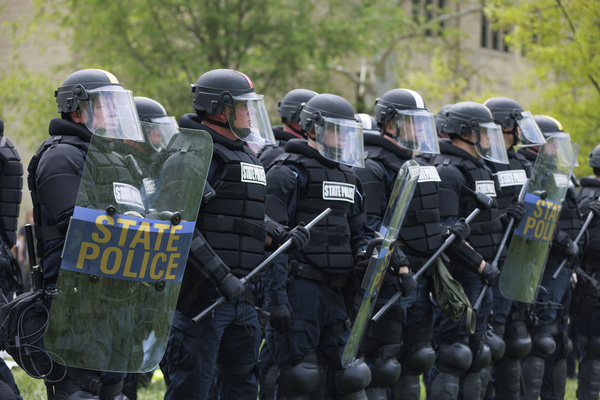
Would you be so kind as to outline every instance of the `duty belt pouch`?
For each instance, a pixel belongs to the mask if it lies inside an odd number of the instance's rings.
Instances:
[[[473,333],[475,329],[475,316],[470,302],[461,284],[452,277],[441,257],[439,256],[433,276],[433,287],[432,294],[437,304],[444,313],[453,321],[460,321],[463,316],[466,315],[466,327],[469,332]]]

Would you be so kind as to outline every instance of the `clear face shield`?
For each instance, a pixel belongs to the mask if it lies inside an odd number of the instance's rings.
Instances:
[[[394,138],[398,144],[402,148],[420,153],[427,153],[440,154],[439,146],[435,121],[435,115],[427,110],[397,110],[398,114],[390,121],[395,125],[395,133]]]
[[[535,146],[543,145],[546,141],[539,127],[532,116],[531,112],[527,111],[523,111],[519,113],[522,117],[521,119],[517,119],[517,123],[520,129],[520,133],[519,138],[520,142],[520,146],[524,147]]]
[[[234,105],[226,107],[230,127],[232,131],[238,138],[250,143],[261,145],[270,145],[275,143],[273,132],[264,103],[263,96],[253,93],[249,93],[239,96],[232,96]]]
[[[151,123],[142,123],[142,128],[148,141],[148,144],[158,152],[167,147],[172,138],[178,131],[178,125],[174,117],[170,116],[162,116],[158,117],[150,117]]]
[[[363,127],[361,123],[354,120],[339,118],[323,117],[323,125],[315,125],[315,139],[319,153],[326,158],[335,162],[351,166],[364,167]]]
[[[80,100],[80,108],[83,120],[87,128],[95,135],[106,138],[113,139],[127,139],[135,141],[144,142],[144,137],[141,128],[133,97],[132,92],[116,86],[107,86],[91,90],[87,92],[88,100]]]
[[[541,146],[538,153],[538,157],[543,153],[547,159],[555,159],[556,163],[559,168],[568,167],[573,163],[573,167],[579,166],[577,159],[577,155],[579,147],[577,143],[571,141],[569,133],[561,132],[549,133],[545,145]]]
[[[472,129],[472,139],[475,148],[480,157],[492,162],[504,164],[508,164],[509,163],[502,131],[501,126],[492,122],[486,122],[488,123],[479,124],[479,131]]]

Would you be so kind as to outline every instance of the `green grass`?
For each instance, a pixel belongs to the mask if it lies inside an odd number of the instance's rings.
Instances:
[[[38,379],[33,379],[26,374],[18,367],[14,367],[12,371],[22,396],[24,400],[43,400],[47,399],[45,387],[42,381]],[[138,392],[138,400],[162,400],[166,389],[160,370],[156,370],[149,388],[140,388]],[[569,379],[567,382],[565,400],[576,400],[576,387],[577,383],[576,379]],[[422,387],[422,394],[421,399],[425,399],[424,390]]]

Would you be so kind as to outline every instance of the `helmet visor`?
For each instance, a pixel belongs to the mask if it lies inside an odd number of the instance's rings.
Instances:
[[[275,143],[274,136],[266,108],[264,103],[263,96],[253,93],[248,93],[240,96],[233,96],[233,106],[226,106],[228,114],[229,124],[232,131],[238,138],[250,143],[261,145],[270,145]]]
[[[553,133],[546,133],[547,137],[545,145],[541,147],[539,153],[543,152],[548,155],[554,156],[559,167],[567,167],[572,164],[575,167],[579,166],[577,159],[577,155],[579,147],[577,143],[571,141],[570,134],[563,132],[555,132]]]
[[[319,153],[329,160],[351,166],[364,167],[363,127],[361,123],[355,120],[339,118],[323,117],[323,124],[315,126],[315,139]]]
[[[174,117],[168,116],[161,116],[163,117],[151,118],[152,122],[150,123],[141,121],[141,125],[144,135],[147,140],[148,145],[158,152],[167,147],[171,139],[178,130],[178,126]]]
[[[86,127],[94,134],[105,138],[120,139],[126,139],[143,142],[144,139],[133,97],[132,92],[116,86],[105,86],[88,91],[88,99],[80,102],[80,108]]]
[[[492,162],[504,164],[508,164],[509,163],[502,131],[501,126],[492,122],[486,122],[488,123],[479,124],[479,131],[473,130],[473,142],[476,150],[480,157]]]
[[[535,146],[543,145],[546,141],[539,127],[532,116],[531,112],[527,111],[521,112],[522,118],[517,120],[518,125],[520,128],[520,144],[522,147]]]
[[[440,154],[439,145],[437,137],[437,132],[435,122],[435,115],[427,110],[420,109],[416,110],[398,110],[397,114],[394,118],[396,129],[394,138],[400,147],[420,153],[429,153]]]

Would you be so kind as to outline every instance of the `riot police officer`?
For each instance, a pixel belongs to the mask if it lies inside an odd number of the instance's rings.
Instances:
[[[126,203],[120,203],[113,193],[113,181],[116,176],[121,183],[133,186],[137,185],[132,173],[119,155],[109,150],[104,152],[106,156],[87,161],[92,135],[108,139],[95,141],[97,146],[111,147],[110,139],[127,137],[141,141],[142,135],[131,92],[125,90],[115,77],[109,72],[96,69],[85,69],[70,74],[55,93],[60,118],[52,119],[49,126],[50,137],[42,144],[30,163],[28,180],[34,208],[34,217],[38,251],[44,271],[44,289],[51,293],[56,284],[61,264],[61,258],[67,230],[71,218],[82,179],[87,180],[85,185],[90,203],[97,207],[105,207],[112,204],[123,210],[130,208],[127,199],[122,199]],[[45,376],[48,386],[53,387],[53,399],[127,399],[121,392],[124,374],[67,367],[63,369],[55,363],[56,368]],[[86,166],[85,172],[89,175],[83,178],[84,164],[94,167],[96,173],[92,175]],[[42,365],[40,370],[47,369],[48,365]]]
[[[396,398],[420,398],[419,375],[429,370],[433,364],[434,356],[431,346],[431,305],[426,277],[420,278],[415,295],[411,295],[416,285],[408,266],[414,271],[420,270],[425,258],[439,248],[443,241],[440,229],[437,192],[439,177],[434,166],[421,165],[421,174],[407,212],[396,245],[402,252],[395,252],[378,297],[378,304],[386,303],[399,289],[404,294],[401,304],[392,308],[376,323],[370,325],[363,339],[360,350],[371,369],[373,379],[366,393],[370,399],[386,399],[386,389],[402,379],[395,388]],[[379,231],[398,172],[404,163],[411,159],[414,151],[433,153],[439,152],[433,114],[427,110],[424,100],[417,92],[407,89],[392,89],[376,100],[374,109],[379,134],[364,135],[366,159],[364,168],[356,167],[352,169],[362,182],[366,195],[365,204],[368,225],[375,231]],[[404,336],[404,345],[400,358],[401,366],[396,358]],[[359,284],[363,277],[359,274]]]
[[[573,328],[577,336],[577,344],[580,353],[577,394],[578,398],[584,400],[597,399],[600,393],[600,319],[598,301],[598,297],[594,298],[594,294],[599,295],[597,279],[581,282],[578,276],[577,285],[586,283],[591,285],[583,288],[581,296],[589,296],[589,298],[584,297],[578,306],[585,310],[577,309],[577,315],[571,315]],[[600,270],[600,226],[598,222],[600,211],[600,204],[598,200],[600,196],[600,145],[597,145],[589,155],[589,166],[592,167],[594,176],[580,178],[581,187],[578,196],[578,203],[581,212],[585,215],[589,212],[594,212],[595,216],[588,228],[588,239],[583,250],[583,256],[581,264],[584,273],[591,277],[597,277]]]
[[[23,169],[20,157],[16,149],[8,138],[4,134],[4,123],[0,119],[0,184],[2,191],[0,199],[0,287],[3,298],[0,299],[0,303],[4,304],[23,290],[20,268],[11,250],[16,245],[18,220],[22,193],[22,179]],[[19,390],[10,371],[4,360],[0,360],[0,393],[19,395]],[[4,398],[1,394],[0,398]]]
[[[487,162],[494,174],[495,182],[498,189],[496,200],[501,214],[509,213],[513,218],[513,227],[517,227],[523,217],[520,208],[510,206],[519,195],[531,174],[533,166],[523,155],[517,153],[514,146],[534,146],[543,144],[545,140],[530,111],[524,111],[517,101],[504,97],[494,97],[485,101],[484,105],[490,109],[495,120],[501,124],[509,164]],[[531,350],[531,338],[526,328],[528,309],[526,305],[503,297],[497,282],[492,288],[494,297],[493,310],[490,322],[492,330],[485,339],[492,352],[492,363],[491,380],[497,399],[518,399],[520,391],[521,361]]]
[[[289,140],[298,138],[302,139],[306,139],[305,133],[301,129],[299,117],[301,105],[314,97],[317,93],[308,89],[299,88],[289,91],[278,104],[278,113],[281,118],[282,125],[277,125],[273,127],[273,131],[276,142],[274,145],[264,147],[259,154],[259,159],[266,168],[280,154],[284,152],[285,145]]]
[[[525,393],[523,399],[536,399],[540,396],[545,399],[564,398],[567,375],[566,358],[574,348],[568,334],[569,317],[568,313],[571,300],[571,268],[562,268],[556,279],[552,278],[564,258],[572,261],[579,256],[579,245],[573,241],[583,224],[577,203],[576,190],[573,184],[569,183],[558,221],[534,306],[535,315],[532,338],[532,350],[522,363],[522,373]],[[552,117],[537,114],[534,119],[546,139],[555,136],[566,136],[561,123]],[[517,153],[524,155],[532,164],[536,161],[539,146],[520,148]],[[567,182],[559,183],[564,186]]]
[[[463,288],[472,305],[485,284],[491,285],[498,279],[499,271],[491,262],[500,246],[503,227],[498,208],[494,201],[488,209],[477,205],[475,193],[479,192],[492,197],[496,196],[491,171],[486,167],[484,160],[507,163],[506,151],[501,131],[488,108],[475,102],[460,102],[451,106],[445,113],[450,142],[440,141],[441,154],[436,156],[433,162],[441,179],[439,192],[440,202],[440,218],[443,225],[452,225],[460,218],[465,218],[476,208],[481,208],[480,213],[470,226],[471,231],[466,240],[475,251],[467,253],[468,245],[461,248],[451,246],[448,251],[457,250],[448,269]],[[471,399],[479,398],[481,389],[480,373],[491,361],[490,349],[484,342],[484,335],[492,306],[492,296],[489,290],[476,314],[476,326],[472,333],[466,326],[465,316],[458,322],[450,320],[438,307],[434,307],[434,338],[436,349],[435,367],[430,371],[427,384],[428,396],[434,399],[456,399],[460,392],[462,398]]]
[[[258,393],[255,372],[261,336],[261,326],[249,291],[245,291],[240,279],[259,265],[263,258],[267,231],[265,221],[266,180],[263,166],[245,143],[250,142],[257,144],[273,143],[273,135],[262,97],[256,93],[249,77],[237,70],[217,69],[203,73],[191,87],[195,112],[183,115],[179,122],[180,127],[206,130],[214,141],[213,156],[207,178],[212,194],[206,198],[196,221],[197,234],[193,240],[166,353],[163,363],[167,390],[165,395],[166,399],[206,398],[215,375],[217,389],[221,396],[243,399],[256,399]],[[212,315],[194,324],[191,319],[212,304],[222,293],[227,299]],[[304,228],[303,238],[309,234]]]
[[[277,389],[279,398],[306,398],[318,391],[323,383],[320,359],[327,363],[325,384],[332,398],[364,398],[364,389],[370,381],[369,367],[359,359],[344,369],[341,364],[341,354],[349,334],[349,322],[343,291],[347,281],[347,275],[354,269],[354,254],[359,253],[373,233],[366,227],[360,183],[348,166],[363,164],[362,126],[355,118],[353,108],[347,100],[334,94],[318,94],[303,105],[300,114],[300,123],[307,136],[307,140],[291,140],[286,144],[285,152],[274,161],[267,174],[267,210],[272,219],[283,225],[292,225],[311,220],[328,207],[332,209],[328,216],[312,230],[310,242],[301,251],[282,256],[275,260],[265,278],[265,299],[270,318],[266,333],[266,341],[276,364],[280,369]]]

